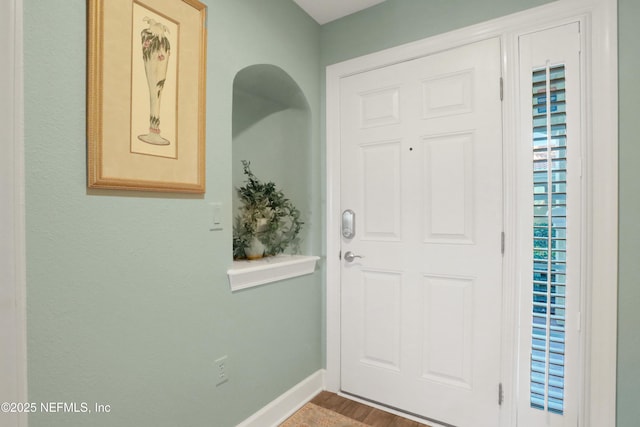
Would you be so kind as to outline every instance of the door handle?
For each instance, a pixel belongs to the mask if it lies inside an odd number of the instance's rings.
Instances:
[[[347,251],[344,255],[344,259],[348,262],[352,262],[357,258],[363,258],[363,256],[353,254],[351,251]]]

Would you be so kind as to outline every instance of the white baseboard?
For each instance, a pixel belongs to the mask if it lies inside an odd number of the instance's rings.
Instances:
[[[238,425],[236,427],[276,427],[299,409],[316,395],[324,390],[325,376],[325,370],[321,369],[311,375],[293,387]]]

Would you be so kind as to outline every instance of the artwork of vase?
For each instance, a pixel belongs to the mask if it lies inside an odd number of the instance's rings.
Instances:
[[[142,20],[148,24],[148,28],[143,29],[141,33],[143,59],[149,91],[150,111],[149,133],[137,136],[142,141],[150,144],[159,145],[169,145],[170,141],[161,136],[160,125],[160,107],[162,91],[164,87],[171,50],[169,40],[166,35],[170,31],[167,27],[161,23],[151,18],[146,17]]]

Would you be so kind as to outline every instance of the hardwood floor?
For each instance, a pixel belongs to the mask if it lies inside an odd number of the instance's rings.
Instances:
[[[423,427],[427,425],[398,416],[348,399],[331,392],[323,391],[310,401],[314,404],[330,410],[373,427]]]

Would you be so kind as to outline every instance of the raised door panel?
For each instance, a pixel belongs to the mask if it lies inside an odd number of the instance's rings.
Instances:
[[[424,157],[422,170],[423,174],[422,190],[424,195],[423,215],[424,243],[472,243],[473,239],[474,215],[474,201],[473,132],[429,137],[422,140]]]
[[[368,240],[401,240],[401,173],[400,168],[401,156],[400,152],[401,146],[400,140],[385,142],[369,143],[361,145],[362,169],[362,188],[363,208],[362,215],[364,223],[364,234],[362,238]]]

